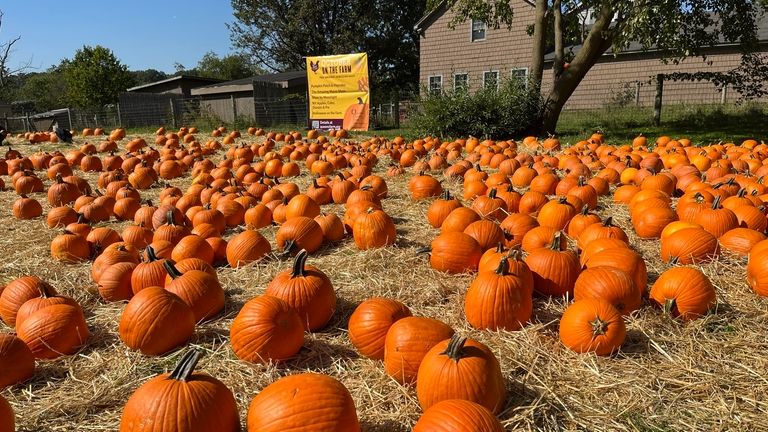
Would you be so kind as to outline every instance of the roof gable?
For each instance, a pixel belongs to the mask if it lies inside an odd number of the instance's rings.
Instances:
[[[456,0],[443,0],[434,8],[426,14],[415,24],[414,29],[420,34],[428,28],[450,8],[450,4]],[[522,2],[531,6],[535,7],[535,4],[533,0],[521,0]]]

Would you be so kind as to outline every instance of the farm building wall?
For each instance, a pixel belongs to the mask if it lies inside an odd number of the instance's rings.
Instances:
[[[253,121],[255,118],[255,112],[253,92],[238,92],[236,93],[230,93],[207,96],[203,97],[200,102],[201,108],[201,112],[211,115],[225,122],[234,122],[234,117],[232,97],[233,95],[238,118],[244,118]]]
[[[656,92],[655,78],[657,74],[667,74],[677,72],[692,73],[700,71],[724,72],[739,66],[742,56],[732,49],[719,49],[708,53],[705,61],[699,57],[687,59],[678,64],[664,64],[655,53],[623,54],[617,57],[605,56],[589,71],[563,109],[581,109],[598,108],[610,105],[653,106]],[[726,90],[725,95],[709,81],[665,81],[662,100],[665,105],[686,103],[697,104],[713,104],[736,101],[740,96],[734,90]],[[542,88],[545,93],[551,88],[553,80],[550,63],[545,68]]]
[[[450,9],[443,13],[424,29],[420,42],[420,85],[429,86],[429,76],[442,76],[442,90],[453,90],[454,74],[467,74],[469,89],[473,91],[482,87],[484,72],[498,71],[499,81],[507,78],[513,69],[526,70],[529,66],[532,50],[532,38],[526,33],[527,26],[534,23],[535,15],[535,7],[522,0],[511,0],[515,15],[511,31],[502,26],[498,29],[487,27],[484,40],[472,41],[472,23],[470,19],[453,29],[448,26],[456,15]]]

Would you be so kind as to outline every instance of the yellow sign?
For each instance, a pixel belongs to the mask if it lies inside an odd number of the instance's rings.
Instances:
[[[311,57],[306,58],[309,100],[309,127],[313,129],[326,130],[343,128],[349,130],[368,130],[369,122],[369,108],[370,98],[367,53]]]

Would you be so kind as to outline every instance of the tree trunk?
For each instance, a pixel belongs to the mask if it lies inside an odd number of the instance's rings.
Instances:
[[[536,0],[536,7],[534,29],[532,58],[530,66],[530,82],[534,89],[538,91],[541,89],[543,74],[544,58],[546,47],[546,16],[548,9],[548,0]]]
[[[541,121],[541,132],[554,134],[563,107],[588,72],[611,45],[614,37],[610,27],[614,14],[613,7],[604,7],[600,12],[595,23],[574,59],[570,63],[569,68],[563,70],[562,74],[555,77],[552,88],[545,99]]]

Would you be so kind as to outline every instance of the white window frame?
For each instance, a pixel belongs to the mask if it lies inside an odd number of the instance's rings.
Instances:
[[[510,70],[510,77],[511,77],[515,76],[514,72],[519,71],[524,71],[525,73],[523,77],[522,78],[524,81],[526,90],[528,88],[529,74],[529,68],[527,67],[512,67]]]
[[[435,94],[432,92],[439,91],[441,94],[443,90],[443,75],[441,74],[439,75],[432,75],[428,76],[427,82],[428,86],[428,92],[431,94]],[[440,85],[439,89],[433,89],[432,86],[432,79],[434,78],[439,78],[440,84]]]
[[[486,40],[487,36],[488,27],[486,22],[480,20],[470,19],[470,42],[481,42]],[[475,39],[474,36],[474,28],[475,22],[482,22],[484,28],[483,32],[483,36],[484,37]]]
[[[457,84],[456,79],[457,76],[464,76],[466,81],[464,90],[467,91],[469,90],[469,74],[465,72],[460,72],[456,73],[453,73],[453,91],[455,92],[458,90],[456,84]]]
[[[482,88],[484,89],[488,88],[486,86],[486,74],[489,73],[495,73],[496,75],[496,88],[494,89],[498,90],[499,88],[500,75],[498,70],[486,70],[488,71],[483,71],[482,76]]]

